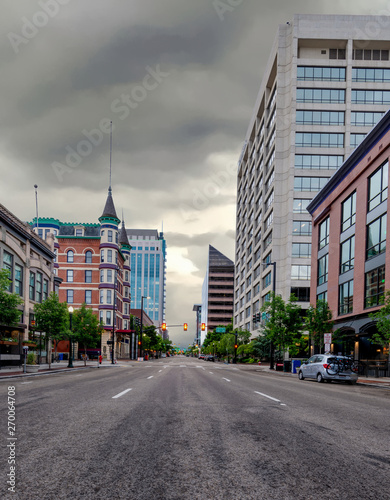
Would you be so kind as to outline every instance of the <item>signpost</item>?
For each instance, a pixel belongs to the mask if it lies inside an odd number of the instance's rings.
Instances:
[[[226,328],[224,327],[216,327],[215,331],[217,332],[215,333],[226,333]]]
[[[330,352],[331,342],[332,344],[332,333],[325,333],[324,336],[325,352]]]

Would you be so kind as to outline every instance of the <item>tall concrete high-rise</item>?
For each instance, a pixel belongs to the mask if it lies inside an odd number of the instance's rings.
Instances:
[[[208,332],[220,325],[227,325],[232,322],[234,285],[234,263],[227,257],[209,244],[209,250],[207,270],[202,289],[201,320],[206,326],[206,330],[201,332],[201,342],[203,342]]]
[[[152,320],[155,326],[159,328],[165,320],[166,300],[166,241],[162,232],[156,230],[142,229],[126,229],[131,248],[131,309],[141,309],[141,297],[144,296],[143,305],[143,309]]]
[[[234,326],[256,332],[259,325],[253,321],[253,316],[269,298],[273,287],[272,273],[276,270],[276,292],[286,300],[293,292],[304,309],[308,307],[310,298],[311,252],[311,218],[306,209],[309,202],[383,115],[390,105],[390,45],[388,23],[381,16],[295,15],[292,21],[280,26],[274,42],[248,129],[238,168],[235,273]]]

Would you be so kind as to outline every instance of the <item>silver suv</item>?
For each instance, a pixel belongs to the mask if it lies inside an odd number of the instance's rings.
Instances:
[[[330,354],[316,354],[311,357],[299,367],[298,376],[300,380],[304,380],[306,378],[311,378],[315,379],[319,382],[337,380],[345,381],[351,384],[355,384],[358,378],[356,366],[352,359],[345,356],[338,356]]]

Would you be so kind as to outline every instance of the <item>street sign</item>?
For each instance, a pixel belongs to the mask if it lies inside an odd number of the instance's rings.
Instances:
[[[216,327],[216,333],[226,333],[226,328],[224,327]]]
[[[330,351],[330,347],[331,345],[327,343],[325,343],[325,353],[331,352]]]
[[[331,344],[332,342],[332,333],[325,333],[324,336],[324,343],[327,344]]]
[[[112,340],[108,340],[107,343],[107,345],[112,345],[114,342]]]

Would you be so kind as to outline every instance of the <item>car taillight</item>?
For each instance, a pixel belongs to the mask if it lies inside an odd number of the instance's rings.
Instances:
[[[330,365],[328,364],[323,364],[323,367],[326,369],[330,368]]]

